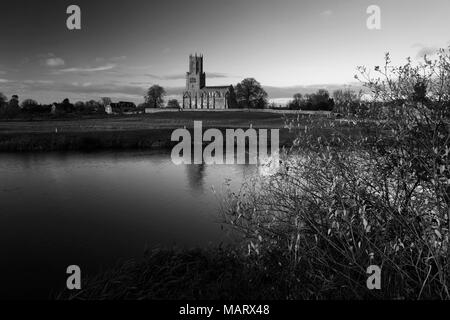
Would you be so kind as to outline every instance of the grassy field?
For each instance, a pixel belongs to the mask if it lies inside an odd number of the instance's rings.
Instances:
[[[256,128],[279,128],[283,127],[285,117],[281,114],[262,112],[253,112],[249,113],[241,112],[194,112],[185,111],[181,112],[163,112],[143,115],[123,116],[106,116],[95,118],[90,117],[78,119],[34,119],[31,121],[0,121],[0,134],[15,133],[28,133],[79,132],[104,131],[148,130],[153,129],[173,129],[193,126],[193,121],[203,121],[203,127],[210,127],[248,128],[251,125]]]
[[[280,129],[280,145],[289,145],[292,140],[292,136],[288,130],[284,128],[287,120],[298,117],[294,115],[285,115],[277,113],[259,112],[184,112],[163,112],[145,115],[89,117],[77,119],[34,119],[30,121],[0,121],[0,152],[20,152],[35,151],[125,149],[160,148],[169,148],[175,144],[169,140],[174,129],[186,127],[191,130],[195,121],[202,121],[203,128],[217,128],[223,130],[227,128],[255,128]],[[302,122],[306,125],[312,122],[327,122],[334,121],[323,116],[301,115]]]

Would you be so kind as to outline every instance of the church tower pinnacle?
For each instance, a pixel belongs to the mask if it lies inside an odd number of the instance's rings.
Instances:
[[[186,75],[186,90],[195,91],[202,89],[205,85],[205,79],[206,77],[203,71],[203,55],[196,55],[198,54],[192,55],[192,53],[189,57],[189,71]]]

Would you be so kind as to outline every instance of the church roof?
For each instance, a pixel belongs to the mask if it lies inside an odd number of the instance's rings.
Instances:
[[[213,90],[220,89],[229,89],[231,85],[227,85],[223,86],[206,86],[201,89],[215,89]]]

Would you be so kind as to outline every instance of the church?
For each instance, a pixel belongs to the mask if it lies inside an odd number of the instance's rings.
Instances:
[[[189,71],[186,75],[186,88],[183,94],[183,103],[182,105],[183,109],[227,109],[231,107],[234,94],[232,85],[224,86],[206,86],[206,75],[203,71],[203,55],[198,56],[196,55],[189,55]]]

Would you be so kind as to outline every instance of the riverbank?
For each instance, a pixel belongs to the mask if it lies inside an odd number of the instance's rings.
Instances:
[[[287,262],[281,254],[274,253],[266,256],[247,256],[232,247],[224,248],[217,248],[183,250],[179,249],[158,249],[148,253],[140,260],[131,260],[97,275],[93,277],[88,277],[83,283],[82,290],[76,292],[65,290],[59,293],[55,298],[62,300],[216,300],[282,300],[305,299],[347,299],[356,298],[352,288],[324,288],[315,282],[314,271],[305,264],[297,270],[289,270]],[[380,293],[364,290],[360,290],[359,294],[368,299],[380,297]]]
[[[55,133],[22,133],[4,134],[0,135],[0,152],[39,152],[62,151],[84,151],[107,150],[132,149],[137,150],[144,149],[148,150],[159,149],[170,149],[178,143],[171,140],[171,135],[174,129],[151,129],[149,130],[104,131]],[[292,142],[294,135],[286,129],[280,129],[280,146],[289,146]],[[218,129],[225,133],[225,128]]]

